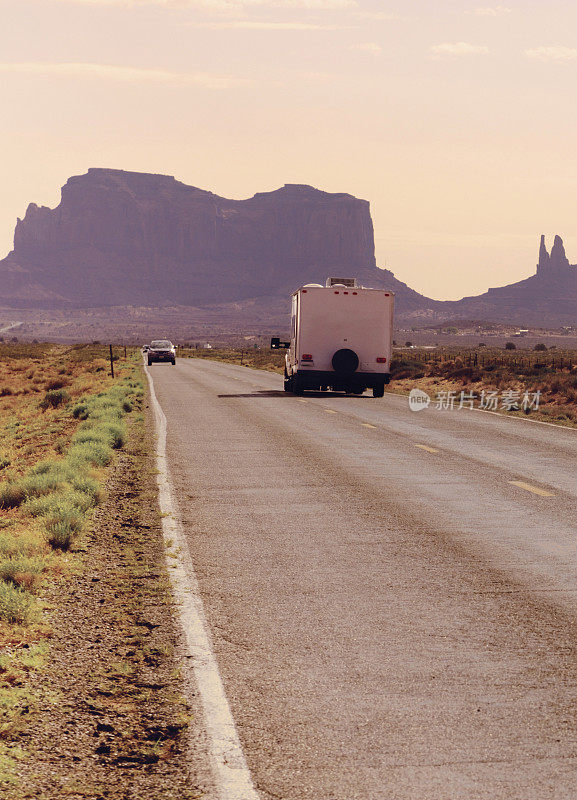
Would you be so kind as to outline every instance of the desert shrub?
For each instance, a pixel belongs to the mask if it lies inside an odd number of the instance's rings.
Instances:
[[[56,471],[37,474],[31,474],[20,482],[27,498],[38,497],[52,493],[61,489],[64,481],[64,477]]]
[[[76,492],[81,493],[89,497],[92,505],[96,505],[101,501],[103,494],[102,488],[96,480],[88,476],[84,476],[80,475],[71,482],[72,487]]]
[[[37,532],[27,531],[16,532],[9,529],[0,531],[0,558],[35,556],[37,555],[40,547],[44,546],[44,541],[39,536]]]
[[[45,475],[57,473],[62,474],[64,467],[61,461],[57,461],[49,459],[44,459],[36,464],[30,471],[30,475]]]
[[[552,393],[559,393],[563,391],[564,385],[562,381],[558,379],[554,379],[550,384],[549,389]]]
[[[395,375],[391,374],[391,378],[394,380],[408,379],[412,379],[416,380],[425,377],[425,373],[424,370],[420,371],[416,369],[412,368],[406,368],[396,372]]]
[[[61,378],[56,378],[51,380],[46,383],[45,390],[56,390],[61,389],[69,385],[71,383],[68,379],[60,377]]]
[[[60,436],[55,440],[54,445],[54,449],[58,454],[62,455],[65,451],[68,444],[68,440],[65,436]]]
[[[24,557],[11,557],[3,561],[0,565],[0,580],[29,590],[34,588],[37,584],[44,568],[41,559],[37,557]]]
[[[82,530],[83,524],[81,511],[67,507],[64,507],[57,510],[46,519],[45,524],[46,531],[49,544],[55,549],[68,550],[77,534]]]
[[[105,418],[112,418],[119,419],[123,417],[123,412],[117,401],[108,399],[100,399],[100,398],[90,403],[89,415],[92,419],[97,420]]]
[[[408,378],[414,379],[418,379],[425,376],[425,366],[420,362],[402,358],[400,359],[393,359],[391,366],[391,378],[397,380]]]
[[[6,468],[11,465],[11,460],[7,457],[3,456],[0,456],[0,471]]]
[[[112,422],[101,422],[96,425],[80,431],[73,437],[73,441],[78,444],[94,442],[100,442],[108,445],[114,449],[119,449],[123,447],[125,442],[125,435],[124,431],[119,425]]]
[[[96,496],[89,492],[84,492],[77,489],[67,489],[61,492],[57,492],[41,497],[31,498],[25,502],[22,506],[23,511],[30,516],[35,517],[40,517],[51,516],[60,513],[65,516],[69,514],[75,514],[79,511],[84,514],[93,508],[100,500],[100,495]]]
[[[7,582],[0,582],[0,619],[10,623],[23,623],[29,621],[34,614],[36,604],[33,597],[26,591],[19,587]]]
[[[121,449],[125,443],[125,432],[123,428],[118,425],[111,423],[104,423],[96,427],[97,430],[107,437],[108,442],[113,449]]]
[[[74,511],[79,511],[83,514],[85,514],[91,510],[97,503],[92,495],[88,494],[89,493],[74,490],[66,493],[65,499],[66,507]],[[60,506],[61,510],[64,506]]]
[[[70,395],[64,389],[48,390],[40,403],[40,408],[45,411],[49,408],[55,408],[70,400]]]
[[[9,387],[5,386],[0,389],[0,397],[10,396],[13,394],[13,390]]]
[[[529,376],[539,376],[551,371],[551,368],[545,363],[537,362],[531,366],[525,373]]]
[[[28,515],[34,517],[44,516],[45,515],[51,513],[57,508],[61,501],[62,497],[62,493],[54,493],[40,497],[34,497],[27,500],[22,504],[22,510]]]
[[[462,380],[464,382],[471,382],[480,381],[482,373],[477,367],[459,366],[447,374],[449,377]]]
[[[72,410],[72,416],[77,419],[82,420],[86,420],[89,415],[89,409],[87,403],[82,402],[75,405]]]
[[[101,442],[94,441],[75,444],[69,449],[67,459],[70,464],[78,466],[82,465],[91,464],[95,466],[105,466],[110,463],[112,456],[110,448]]]
[[[79,431],[73,438],[74,444],[97,443],[106,443],[108,436],[102,431],[96,430],[92,427],[85,430]]]
[[[132,405],[128,400],[124,400],[122,404],[122,408],[125,413],[130,413],[132,410]]]
[[[505,345],[505,349],[508,350],[516,350],[516,345],[512,342],[507,342]]]
[[[50,546],[54,549],[65,551],[69,550],[75,537],[75,533],[67,520],[58,520],[60,521],[53,522],[47,530],[47,536]]]
[[[0,487],[0,508],[4,509],[15,508],[20,506],[26,498],[26,493],[21,482],[11,482]]]
[[[543,343],[537,343],[534,347],[534,351],[545,351],[547,350],[547,346]]]

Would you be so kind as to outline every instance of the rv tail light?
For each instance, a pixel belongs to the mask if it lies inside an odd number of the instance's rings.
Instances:
[[[377,357],[376,361],[378,362],[376,363],[383,363],[383,364],[387,362],[387,358],[385,357]]]
[[[313,360],[313,356],[314,355],[306,353],[308,354],[303,354],[301,357],[301,361],[306,362],[312,362]]]

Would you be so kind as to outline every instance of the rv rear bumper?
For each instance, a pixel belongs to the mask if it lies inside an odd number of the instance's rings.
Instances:
[[[297,378],[299,384],[302,389],[318,390],[323,387],[331,388],[338,391],[347,391],[357,389],[367,389],[378,388],[389,383],[390,379],[390,373],[373,373],[355,372],[347,376],[339,375],[333,371],[307,370],[297,370],[294,374]]]

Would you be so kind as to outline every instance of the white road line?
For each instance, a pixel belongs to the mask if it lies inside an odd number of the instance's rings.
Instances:
[[[555,427],[555,428],[570,431],[577,432],[577,428],[574,428],[556,423],[547,422],[542,420],[536,420],[525,417],[520,417],[512,415],[508,416],[504,414],[486,409],[472,408],[468,408],[464,409],[482,413],[491,414],[507,420],[514,420],[536,424]]]
[[[190,553],[184,532],[177,516],[166,456],[166,443],[167,421],[155,393],[152,377],[145,366],[149,384],[157,435],[156,461],[163,534],[167,555],[171,555],[169,572],[176,604],[185,638],[187,651],[186,656],[191,661],[204,713],[212,768],[220,800],[259,800],[259,795],[254,787],[224,688],[214,653]]]

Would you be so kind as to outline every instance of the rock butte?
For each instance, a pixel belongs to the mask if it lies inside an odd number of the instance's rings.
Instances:
[[[577,324],[577,267],[570,265],[558,235],[549,254],[542,235],[536,274],[524,280],[458,301],[435,301],[416,293],[387,270],[378,269],[375,259],[373,226],[368,202],[344,193],[327,193],[306,185],[288,184],[275,191],[259,193],[246,200],[230,200],[180,182],[171,176],[94,168],[83,175],[71,177],[63,187],[61,201],[55,210],[31,204],[16,226],[13,251],[0,263],[0,305],[24,308],[52,309],[121,306],[193,306],[198,308],[253,303],[263,310],[281,307],[289,293],[305,282],[323,282],[328,274],[356,275],[364,285],[395,291],[397,316],[418,324],[460,318],[503,321],[539,325]]]
[[[328,274],[356,275],[363,283],[405,293],[408,305],[422,306],[426,300],[395,279],[392,273],[376,268],[372,222],[368,202],[346,194],[330,194],[305,185],[288,184],[279,190],[258,194],[247,200],[230,200],[176,181],[173,177],[99,168],[69,179],[62,189],[61,205],[54,209],[30,205],[23,220],[17,220],[13,251],[0,264],[0,302],[16,306],[44,308],[174,304],[200,306],[243,301],[254,297],[285,296],[304,282],[323,282]]]

